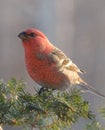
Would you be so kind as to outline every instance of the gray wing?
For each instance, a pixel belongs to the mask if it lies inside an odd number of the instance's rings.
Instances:
[[[84,71],[79,69],[66,55],[60,50],[57,48],[56,48],[49,54],[48,58],[49,56],[48,60],[49,58],[49,62],[54,62],[59,66],[63,68],[65,68],[72,71],[79,73],[83,73]]]

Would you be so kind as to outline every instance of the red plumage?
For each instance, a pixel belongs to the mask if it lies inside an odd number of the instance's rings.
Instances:
[[[42,86],[47,88],[60,89],[64,89],[73,85],[79,84],[96,94],[104,97],[104,95],[103,95],[98,92],[93,88],[90,86],[80,78],[79,73],[83,73],[83,71],[78,68],[62,51],[50,43],[48,39],[43,33],[36,29],[32,28],[33,29],[29,29],[19,34],[19,36],[22,40],[25,52],[25,58],[27,70],[29,74],[35,82],[36,82]]]

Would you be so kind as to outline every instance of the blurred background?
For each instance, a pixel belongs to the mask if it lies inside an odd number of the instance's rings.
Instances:
[[[67,1],[55,0],[50,1],[48,0],[5,0],[0,0],[0,79],[8,80],[12,77],[16,77],[18,79],[22,79],[27,82],[27,86],[35,86],[34,82],[29,76],[26,71],[24,57],[24,51],[20,40],[17,36],[19,33],[28,28],[34,27],[39,29],[46,34],[50,41],[55,45],[65,52],[72,60],[75,63],[81,68],[87,72],[84,76],[84,79],[101,93],[105,94],[105,36],[105,0],[65,0]],[[91,108],[97,116],[97,118],[104,126],[105,120],[98,114],[98,110],[105,105],[105,99],[100,98],[88,93],[83,97],[90,102]],[[84,127],[85,120],[81,119],[73,128],[75,130],[80,130]],[[5,130],[21,130],[21,128],[12,127],[5,127]],[[32,87],[27,89],[32,92]]]

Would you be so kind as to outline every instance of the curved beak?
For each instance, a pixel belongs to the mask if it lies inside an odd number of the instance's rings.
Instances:
[[[19,34],[18,37],[23,40],[26,40],[28,38],[28,34],[25,32],[23,32]]]

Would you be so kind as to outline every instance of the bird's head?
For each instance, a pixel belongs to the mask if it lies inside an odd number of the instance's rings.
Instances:
[[[32,29],[28,29],[25,31],[21,32],[18,36],[22,41],[24,48],[37,49],[43,49],[46,45],[47,43],[48,45],[48,41],[49,42],[47,38],[44,34],[45,33],[43,33],[40,31],[34,28],[30,28]]]
[[[32,28],[30,29],[26,29],[28,30],[21,32],[18,36],[21,40],[22,38],[22,42],[23,41],[35,40],[36,37],[38,37],[46,39],[46,36],[40,31],[36,29]]]

